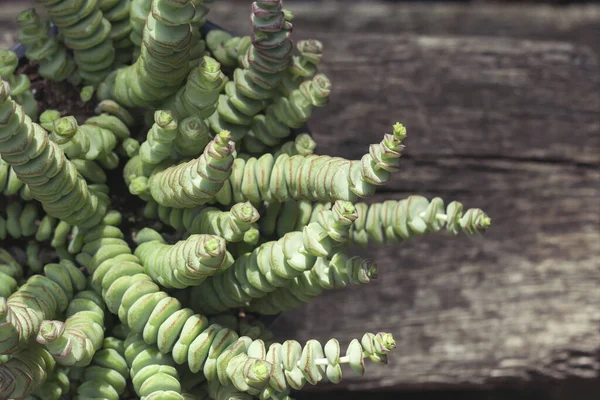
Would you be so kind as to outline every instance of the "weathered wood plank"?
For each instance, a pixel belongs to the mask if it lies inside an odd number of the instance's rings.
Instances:
[[[324,152],[356,158],[398,119],[409,127],[408,152],[416,158],[444,155],[532,160],[595,164],[600,163],[600,76],[597,58],[589,50],[566,43],[536,42],[508,39],[474,38],[446,38],[408,35],[368,35],[348,34],[342,37],[329,33],[314,33],[329,51],[321,70],[331,79],[333,88],[329,106],[317,110],[310,124]]]
[[[397,391],[390,390],[384,391],[379,390],[357,391],[344,390],[322,392],[306,391],[294,393],[294,398],[298,400],[395,400],[399,399],[422,400],[543,400],[563,400],[567,399],[588,400],[597,400],[599,381],[581,380],[563,380],[561,381],[554,381],[550,384],[546,384],[539,388],[524,387],[510,389],[506,388],[495,388],[491,390],[459,390],[455,389],[449,390],[418,390],[420,389]]]
[[[322,153],[359,157],[385,126],[390,124],[390,110],[398,110],[399,118],[410,127],[402,170],[377,199],[420,193],[464,202],[467,207],[481,207],[492,216],[493,226],[485,237],[446,239],[430,237],[397,248],[373,249],[368,253],[381,264],[382,280],[365,288],[328,293],[317,301],[282,317],[275,328],[301,340],[338,336],[343,338],[360,337],[366,328],[373,330],[389,329],[399,335],[399,351],[387,368],[372,367],[366,377],[344,380],[341,386],[349,389],[435,387],[482,387],[504,383],[508,385],[534,385],[547,380],[573,377],[598,378],[600,367],[597,357],[600,348],[599,313],[594,305],[600,298],[600,224],[599,123],[600,107],[597,60],[590,51],[570,44],[483,38],[447,38],[381,35],[364,36],[348,34],[334,46],[334,34],[322,33],[320,39],[332,50],[322,69],[333,80],[334,90],[330,105],[314,117],[311,124]]]
[[[451,200],[461,200],[467,207],[480,206],[492,216],[492,228],[482,237],[458,237],[426,236],[397,246],[360,250],[356,254],[370,255],[379,265],[380,279],[362,287],[329,292],[299,309],[283,314],[273,327],[284,338],[294,337],[300,340],[361,337],[364,331],[389,330],[397,336],[398,346],[387,367],[369,366],[364,377],[356,378],[349,373],[340,385],[350,389],[394,388],[483,387],[502,384],[516,386],[535,385],[548,380],[562,380],[570,377],[597,378],[600,373],[600,362],[597,357],[600,346],[600,309],[600,209],[598,204],[600,173],[597,169],[526,162],[443,159],[423,163],[404,159],[405,172],[396,179],[403,182],[402,187]],[[375,199],[403,198],[408,193],[383,193]]]
[[[574,42],[591,46],[600,55],[600,42],[596,39],[600,33],[600,6],[595,4],[575,5],[559,7],[541,4],[481,4],[415,3],[376,1],[311,1],[286,1],[285,6],[293,11],[295,18],[295,35],[326,30],[341,33],[351,32],[410,33],[437,35],[491,36]],[[243,35],[248,29],[248,13],[244,6],[249,6],[251,0],[218,1],[211,5],[210,19]],[[14,39],[12,34],[2,33],[3,29],[15,29],[14,17],[21,10],[35,5],[34,0],[3,0],[0,9],[0,49],[8,46]]]
[[[440,36],[449,35],[507,37],[527,39],[565,41],[589,45],[600,55],[600,43],[597,39],[600,34],[600,5],[594,4],[564,6],[560,8],[549,4],[461,4],[426,2],[422,3],[375,1],[334,1],[287,1],[284,5],[294,13],[294,34],[310,34],[315,31],[328,31],[342,34],[349,33],[413,33]],[[242,34],[247,31],[249,24],[246,12],[241,12],[242,3],[248,5],[250,1],[219,1],[211,5],[210,18]]]

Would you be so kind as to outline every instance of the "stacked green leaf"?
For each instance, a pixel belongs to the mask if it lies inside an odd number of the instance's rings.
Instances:
[[[284,96],[289,96],[295,90],[299,88],[302,82],[313,77],[317,74],[317,66],[321,63],[323,50],[323,46],[321,42],[317,40],[302,40],[297,42],[297,48],[300,54],[292,57],[291,65],[286,69],[279,89]]]
[[[231,174],[231,167],[233,163],[233,144],[229,132],[223,131],[218,135],[207,146],[201,156],[188,162],[164,169],[160,168],[155,169],[149,180],[148,185],[153,199],[162,206],[181,208],[190,208],[207,203],[213,199],[221,189]]]
[[[43,384],[42,384],[26,399],[37,399],[56,400],[60,400],[69,395],[71,391],[71,384],[73,383],[69,376],[69,372],[68,368],[57,366],[55,366],[54,369],[50,368],[46,371],[46,378]]]
[[[217,274],[230,267],[233,262],[233,258],[226,248],[226,241],[219,236],[207,234],[195,234],[172,245],[168,245],[159,233],[149,228],[143,228],[137,235],[138,246],[135,252],[145,269],[145,273],[149,275],[156,282],[167,288],[184,288],[201,284],[208,277]]]
[[[359,340],[355,339],[351,341],[345,355],[341,357],[341,351],[339,343],[336,339],[330,339],[324,346],[315,340],[309,340],[303,348],[297,341],[291,340],[286,341],[282,344],[275,343],[270,346],[265,358],[276,367],[271,377],[268,395],[279,393],[287,394],[292,389],[301,390],[306,383],[314,385],[325,379],[333,383],[339,383],[342,378],[341,364],[349,364],[353,372],[358,375],[364,375],[365,371],[364,359],[369,358],[373,363],[387,364],[387,354],[396,347],[393,337],[388,333],[380,332],[376,334],[367,333]]]
[[[191,234],[197,234],[204,233],[216,235],[222,237],[229,243],[244,241],[249,241],[253,243],[249,238],[255,228],[255,223],[259,218],[259,214],[256,208],[247,202],[234,204],[229,211],[223,211],[215,207],[201,206],[186,209],[165,207],[155,202],[149,201],[145,209],[144,215],[149,218],[158,218],[162,222],[173,227],[179,231]]]
[[[129,377],[129,369],[126,361],[124,357],[125,353],[125,349],[123,341],[114,337],[106,337],[103,342],[102,348],[95,353],[89,366],[86,367],[83,373],[83,381],[77,388],[77,393],[76,400],[82,400],[94,398],[101,398],[111,400],[119,400],[121,395],[126,391],[127,382]]]
[[[455,201],[449,203],[444,211],[444,201],[440,198],[435,198],[430,201],[421,196],[414,195],[399,201],[388,200],[382,203],[375,203],[368,205],[364,203],[357,203],[359,217],[353,227],[352,236],[352,241],[366,247],[370,243],[380,244],[398,243],[416,236],[431,232],[438,232],[445,227],[448,233],[455,235],[461,232],[472,234],[483,232],[491,224],[491,219],[480,209],[473,208],[463,212],[463,204]]]
[[[85,123],[97,124],[111,130],[122,139],[129,137],[129,128],[135,125],[136,121],[129,111],[119,104],[111,100],[103,100],[97,105],[97,110],[101,114],[87,119]],[[107,127],[93,121],[107,121],[105,123],[109,123],[111,127]]]
[[[19,196],[22,200],[27,201],[32,199],[29,187],[17,177],[16,173],[12,167],[0,157],[0,193],[6,197],[15,196]]]
[[[173,152],[174,142],[177,135],[178,127],[178,123],[171,112],[159,110],[154,113],[154,123],[146,135],[147,139],[141,145],[139,151],[140,156],[143,162],[150,165],[155,166],[171,156]],[[154,168],[149,166],[150,169]]]
[[[224,67],[230,67],[243,66],[240,57],[240,50],[242,49],[247,50],[247,43],[251,41],[249,36],[243,38],[236,36],[234,36],[230,33],[220,29],[213,29],[206,34],[206,44],[214,58]]]
[[[185,84],[172,96],[165,101],[161,107],[172,111],[178,119],[183,119],[187,117],[194,116],[203,119],[207,118],[215,112],[220,93],[227,79],[221,70],[219,63],[211,57],[203,56],[199,61],[197,66],[193,68],[188,76]]]
[[[140,56],[133,65],[120,69],[113,78],[115,79],[111,92],[113,97],[118,103],[128,107],[147,107],[159,103],[164,99],[173,94],[179,89],[189,72],[189,65],[191,34],[190,25],[196,10],[189,0],[154,0],[143,31]]]
[[[277,98],[266,110],[264,114],[258,115],[253,118],[249,134],[244,137],[243,143],[246,150],[252,153],[264,153],[266,149],[277,145],[283,139],[291,136],[291,129],[302,127],[309,119],[315,107],[321,107],[327,104],[328,99],[331,88],[331,83],[325,75],[319,74],[309,81],[303,82],[298,88],[291,91],[289,95]]]
[[[344,288],[349,285],[358,285],[368,283],[377,276],[377,269],[372,263],[359,257],[349,257],[344,254],[337,253],[329,260],[320,257],[310,270],[305,271],[286,286],[277,289],[266,296],[252,301],[248,306],[249,310],[265,315],[273,315],[292,309],[310,301],[322,294],[324,290]]]
[[[42,237],[46,240],[52,232],[53,226],[53,221],[48,218],[49,226],[44,225],[36,226],[39,211],[38,206],[35,202],[26,202],[24,208],[20,202],[10,202],[2,212],[5,216],[0,215],[0,239],[4,239],[8,236],[18,239],[22,237]]]
[[[85,279],[82,273],[72,264],[65,262],[59,264],[49,264],[44,267],[45,276],[41,275],[34,275],[22,286],[7,299],[0,296],[0,354],[10,354],[10,360],[5,364],[0,366],[0,385],[1,393],[11,393],[16,397],[22,397],[34,391],[39,385],[43,384],[46,378],[46,370],[51,371],[51,367],[44,368],[46,362],[53,366],[55,362],[51,354],[47,351],[35,345],[34,337],[44,325],[44,320],[54,318],[66,311],[75,292],[83,289],[85,285]]]
[[[51,138],[64,152],[68,158],[72,160],[79,159],[90,161],[97,160],[103,166],[108,169],[113,169],[117,167],[119,160],[118,156],[113,151],[117,144],[117,137],[112,131],[103,128],[96,125],[86,124],[79,126],[75,118],[70,116],[57,119],[54,123],[54,129],[51,134]]]
[[[72,255],[81,250],[77,246],[79,229],[41,212],[39,205],[35,202],[26,202],[23,206],[20,202],[10,201],[0,213],[0,239],[4,240],[8,238],[19,239],[27,239],[25,246],[25,252],[28,266],[31,272],[39,273],[43,266],[40,258],[42,250],[51,247],[60,259],[73,259]]]
[[[208,10],[205,4],[205,0],[191,0],[191,2],[195,8],[195,12],[194,16],[190,22],[191,28],[191,32],[190,59],[189,66],[191,70],[198,65],[198,63],[206,53],[206,44],[202,36],[201,31],[206,21]]]
[[[23,204],[16,201],[8,201],[4,210],[0,212],[0,239],[5,240],[8,236],[17,239],[30,239],[27,245],[27,251],[29,266],[39,272],[41,265],[37,259],[40,242],[49,242],[50,246],[56,250],[60,258],[69,258],[65,254],[77,254],[81,249],[79,244],[81,229],[42,212],[37,202],[29,201]]]
[[[178,125],[178,131],[174,141],[174,150],[178,158],[185,158],[195,156],[202,153],[213,137],[210,133],[210,129],[204,120],[199,115],[191,115],[181,121]]]
[[[0,297],[7,298],[11,296],[18,288],[19,282],[22,278],[24,273],[23,269],[6,250],[0,248]]]
[[[53,374],[56,364],[54,358],[45,350],[38,346],[31,346],[17,354],[9,357],[5,362],[0,362],[0,392],[5,399],[13,399],[26,398],[27,396],[40,389],[47,379],[49,374]],[[3,313],[1,302],[0,304],[0,313]]]
[[[233,80],[225,85],[225,94],[220,95],[217,110],[209,119],[212,130],[216,133],[226,130],[230,131],[234,142],[242,139],[248,132],[252,121],[252,117],[257,114],[264,108],[265,102],[273,98],[280,83],[284,72],[290,63],[293,46],[290,37],[292,27],[291,20],[291,14],[282,8],[281,0],[258,0],[253,3],[251,19],[253,28],[251,42],[243,56],[243,68],[236,68],[233,74]]]
[[[131,62],[133,54],[133,43],[129,37],[132,31],[130,20],[130,14],[131,0],[99,0],[99,8],[102,12],[105,19],[111,23],[110,38],[116,51],[114,63],[117,66]]]
[[[335,256],[346,257],[339,249],[348,242],[350,227],[357,216],[352,203],[337,201],[332,210],[325,211],[322,220],[307,225],[302,232],[290,232],[277,240],[264,243],[253,251],[237,258],[232,266],[222,274],[211,277],[197,287],[190,288],[190,297],[203,300],[195,302],[194,306],[205,313],[212,314],[221,312],[231,308],[242,307],[254,299],[260,299],[282,287],[287,286],[304,272],[318,267],[318,262],[325,262]],[[197,296],[201,293],[202,297]]]
[[[429,233],[440,232],[445,228],[448,233],[455,235],[461,232],[472,235],[477,233],[484,232],[491,222],[490,218],[480,209],[475,208],[464,211],[463,203],[453,201],[444,209],[444,201],[440,198],[435,198],[430,201],[422,196],[412,195],[399,201],[390,200],[368,204],[363,202],[355,203],[358,216],[350,231],[351,241],[362,246],[374,243],[378,245],[401,243],[406,240]],[[331,208],[331,203],[315,203],[308,201],[287,200],[283,203],[272,203],[261,220],[260,229],[262,235],[269,236],[275,235],[280,236],[293,231],[301,231],[306,224],[317,221],[322,212]]]
[[[92,275],[92,285],[96,291],[101,293],[110,311],[117,314],[122,322],[127,324],[132,332],[127,341],[125,353],[137,393],[153,393],[158,391],[175,395],[181,392],[177,371],[173,367],[173,361],[178,364],[186,362],[193,373],[203,370],[205,376],[214,377],[217,372],[217,357],[238,339],[236,332],[216,324],[209,325],[207,318],[195,313],[190,309],[182,308],[179,301],[163,292],[144,271],[140,261],[131,251],[118,228],[107,225],[101,225],[88,232],[81,260],[86,263]],[[225,359],[222,370],[227,381],[249,389],[247,380],[264,386],[270,377],[268,364],[242,353],[236,357]],[[172,359],[163,355],[170,352]],[[119,265],[119,270],[113,269],[113,265]],[[151,378],[158,374],[163,378]]]
[[[16,71],[18,64],[18,57],[13,51],[7,50],[0,50],[0,77],[7,81],[11,89],[11,95],[23,108],[26,114],[32,119],[36,119],[38,114],[38,105],[30,88],[31,87],[31,83],[27,75],[23,74],[17,74]]]
[[[44,6],[51,22],[59,28],[65,46],[73,51],[74,60],[78,67],[78,74],[86,82],[93,84],[98,84],[110,73],[115,55],[115,49],[110,36],[111,32],[111,23],[105,18],[99,6],[98,0],[36,0],[36,2]]]
[[[67,53],[65,46],[57,40],[57,38],[49,34],[50,25],[47,20],[41,20],[35,9],[31,8],[20,12],[17,17],[18,33],[18,38],[21,43],[28,47],[25,54],[28,59],[39,63],[39,67],[38,71],[41,76],[59,82],[63,81],[74,74],[76,65],[72,58]]]
[[[130,23],[131,31],[129,38],[135,47],[132,55],[134,61],[138,59],[141,51],[142,41],[142,37],[147,17],[151,11],[152,0],[131,0],[129,19]]]
[[[233,202],[251,201],[254,205],[263,202],[283,202],[289,199],[319,201],[325,202],[339,200],[355,201],[359,198],[373,196],[377,186],[383,185],[390,179],[391,173],[398,169],[399,159],[404,146],[403,141],[406,136],[406,131],[403,125],[396,123],[393,128],[393,134],[386,134],[381,142],[370,146],[369,153],[364,155],[360,160],[351,160],[323,155],[297,155],[279,154],[276,158],[269,152],[257,159],[253,157],[247,159],[236,158],[232,165],[229,179],[214,199],[221,204],[227,205]]]
[[[41,202],[46,212],[50,215],[73,225],[79,225],[83,227],[93,226],[99,223],[106,211],[108,199],[95,193],[90,192],[86,183],[77,173],[76,169],[55,143],[49,140],[47,134],[42,127],[32,122],[30,118],[24,114],[23,108],[11,99],[9,85],[0,78],[0,155],[4,161],[11,165],[19,179],[29,186],[32,197]]]
[[[87,366],[91,361],[96,351],[101,347],[104,336],[104,305],[100,296],[90,291],[82,291],[71,300],[65,314],[66,321],[46,320],[41,323],[36,340],[55,358],[60,365],[67,366]]]
[[[289,140],[277,147],[273,151],[273,155],[276,159],[280,154],[286,154],[290,156],[299,155],[307,156],[308,155],[313,154],[316,147],[316,143],[310,135],[309,133],[299,133],[293,140]]]

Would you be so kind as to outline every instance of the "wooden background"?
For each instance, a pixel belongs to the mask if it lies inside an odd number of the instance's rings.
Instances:
[[[332,79],[333,89],[329,105],[316,113],[310,123],[321,153],[358,158],[399,119],[410,129],[401,171],[374,199],[400,199],[415,193],[463,202],[466,207],[481,207],[492,217],[492,227],[484,236],[451,238],[433,235],[395,247],[360,249],[356,253],[369,255],[380,266],[380,280],[360,288],[329,292],[314,302],[280,317],[274,326],[282,338],[317,339],[339,338],[344,342],[370,331],[387,330],[395,334],[398,345],[387,367],[368,365],[365,377],[346,376],[339,388],[354,391],[339,394],[345,398],[398,398],[396,394],[363,394],[361,390],[402,390],[405,398],[418,398],[414,391],[430,390],[427,399],[499,399],[508,397],[546,399],[597,398],[600,388],[600,5],[557,7],[546,5],[434,4],[374,2],[289,1],[285,4],[294,12],[294,39],[313,38],[324,42],[325,54],[322,70]],[[248,1],[217,1],[212,7],[211,20],[243,35],[248,29]],[[2,0],[0,7],[0,47],[9,47],[14,33],[13,17],[27,2]],[[301,398],[334,398],[327,385],[313,388]]]

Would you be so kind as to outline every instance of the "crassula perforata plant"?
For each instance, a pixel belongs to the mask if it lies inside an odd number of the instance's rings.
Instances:
[[[155,399],[287,399],[307,384],[341,381],[343,363],[359,374],[365,373],[365,359],[384,364],[395,343],[391,333],[366,333],[343,350],[337,340],[277,343],[259,316],[274,315],[313,299],[325,290],[369,283],[378,273],[371,261],[349,255],[349,244],[376,245],[402,242],[418,235],[440,232],[475,234],[486,229],[491,221],[480,209],[464,210],[462,204],[414,195],[402,200],[367,204],[359,199],[368,198],[398,170],[407,130],[397,122],[359,161],[314,154],[315,142],[303,128],[315,108],[326,105],[332,83],[317,70],[324,49],[318,40],[292,42],[292,13],[282,8],[281,0],[258,0],[251,5],[251,36],[237,38],[216,28],[203,35],[207,9],[205,0],[36,0],[50,20],[43,20],[33,8],[17,15],[19,40],[28,47],[26,55],[43,78],[79,86],[82,100],[94,103],[96,115],[62,115],[60,103],[53,109],[40,110],[27,75],[19,72],[17,55],[9,50],[0,52],[0,363],[0,398]],[[58,28],[58,35],[49,34],[51,23]]]

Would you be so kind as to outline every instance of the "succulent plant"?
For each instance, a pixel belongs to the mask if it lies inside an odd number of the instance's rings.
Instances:
[[[19,38],[42,78],[77,86],[82,102],[94,103],[96,115],[64,115],[63,104],[40,110],[28,76],[19,72],[16,53],[0,52],[0,388],[0,399],[36,398],[115,399],[137,397],[144,399],[291,399],[295,390],[324,381],[340,383],[343,363],[362,376],[366,359],[383,364],[396,345],[392,333],[368,333],[351,341],[344,354],[338,340],[277,343],[259,316],[277,314],[314,299],[326,290],[370,283],[380,272],[371,260],[351,255],[350,243],[368,246],[396,243],[445,229],[450,235],[484,232],[491,220],[481,209],[463,209],[463,204],[418,196],[367,204],[358,200],[371,196],[399,170],[408,130],[398,122],[357,161],[315,153],[316,144],[304,126],[315,108],[325,106],[333,85],[318,69],[324,49],[318,40],[299,41],[294,55],[291,14],[279,0],[257,0],[251,5],[251,36],[237,37],[218,29],[202,36],[209,0],[37,0],[50,20],[42,20],[33,8],[17,15]],[[58,28],[58,36],[49,34],[50,22]]]

